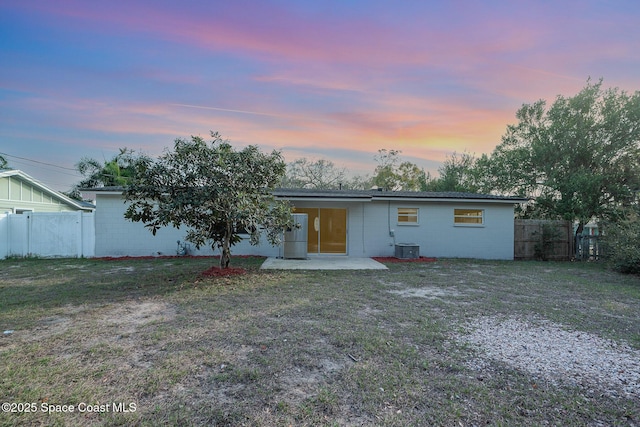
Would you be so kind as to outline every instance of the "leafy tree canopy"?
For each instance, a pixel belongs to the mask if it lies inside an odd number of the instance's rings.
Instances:
[[[426,189],[428,177],[424,170],[413,163],[407,161],[403,162],[400,161],[401,150],[394,150],[380,149],[375,157],[378,164],[374,171],[373,184],[379,187],[390,190],[397,191],[401,190],[406,191],[422,191]]]
[[[432,191],[447,192],[490,193],[492,189],[490,184],[486,182],[489,164],[489,157],[483,154],[479,159],[469,153],[465,152],[461,154],[455,152],[446,158],[442,165],[438,170],[439,176],[427,182],[427,190]]]
[[[543,99],[533,104],[524,104],[517,113],[518,124],[508,126],[506,133],[490,157],[489,175],[495,190],[533,198],[534,202],[528,215],[579,221],[578,233],[582,231],[582,225],[594,218],[605,218],[613,215],[631,202],[635,191],[640,188],[640,91],[631,95],[617,89],[603,89],[601,80],[596,84],[588,80],[586,87],[577,95],[567,98],[559,96],[549,108]]]
[[[230,263],[230,247],[241,240],[240,232],[244,230],[250,235],[250,242],[254,245],[259,243],[263,231],[271,244],[279,244],[282,230],[291,223],[290,207],[288,203],[274,200],[272,190],[282,179],[286,167],[280,152],[274,151],[270,154],[263,154],[257,147],[252,145],[237,151],[217,133],[211,132],[212,140],[209,144],[201,138],[192,136],[190,140],[176,139],[173,151],[167,151],[156,160],[141,157],[135,164],[135,172],[124,194],[126,200],[130,203],[124,216],[133,221],[140,221],[155,234],[157,230],[170,224],[176,227],[183,225],[188,227],[186,239],[198,248],[207,244],[221,249],[220,266],[225,269]]]
[[[0,153],[0,169],[3,169],[8,168],[8,162],[5,157],[3,157]]]
[[[84,188],[98,188],[112,186],[126,186],[130,181],[135,171],[135,166],[145,155],[137,153],[133,150],[125,147],[120,149],[118,154],[108,161],[101,162],[95,159],[87,157],[82,158],[75,166],[78,171],[84,178],[78,183],[74,187],[67,195],[80,201],[81,197],[80,190]]]
[[[286,175],[282,183],[282,187],[299,188],[324,189],[337,189],[346,182],[345,176],[346,172],[345,168],[337,168],[332,161],[322,159],[315,161],[311,161],[305,158],[300,158],[288,164]]]

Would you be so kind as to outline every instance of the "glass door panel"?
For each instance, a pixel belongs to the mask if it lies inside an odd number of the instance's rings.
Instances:
[[[308,240],[307,249],[308,253],[319,253],[319,231],[320,227],[319,212],[319,208],[295,208],[295,213],[306,213],[308,216],[308,229],[307,236]]]
[[[331,208],[297,208],[296,206],[294,213],[306,213],[308,216],[308,237],[307,249],[308,253],[344,254],[347,253],[346,243],[347,213],[347,209]]]
[[[319,240],[320,246],[320,253],[343,254],[347,253],[346,246],[347,213],[346,209],[321,208],[320,211],[320,236]]]

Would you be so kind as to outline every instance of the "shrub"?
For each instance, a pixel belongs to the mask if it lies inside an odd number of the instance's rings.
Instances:
[[[609,224],[606,228],[606,235],[604,239],[607,257],[612,268],[623,273],[640,274],[640,216],[637,209],[627,214],[624,218]]]

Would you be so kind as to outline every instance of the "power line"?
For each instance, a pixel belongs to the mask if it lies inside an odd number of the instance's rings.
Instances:
[[[40,161],[27,158],[8,154],[9,153],[0,152],[0,155],[12,158],[24,160],[40,164],[54,167],[62,169],[70,170],[76,172],[78,171],[74,168],[70,168],[57,165]]]
[[[68,172],[64,170],[53,169],[49,166],[47,165],[43,165],[41,166],[37,166],[37,167],[51,172],[52,173],[75,177],[77,178],[77,177],[81,175],[76,171],[76,173],[75,174]],[[32,167],[36,167],[34,165],[28,162],[17,160],[13,160],[12,158],[11,164],[8,166],[12,167],[15,165],[23,165]]]

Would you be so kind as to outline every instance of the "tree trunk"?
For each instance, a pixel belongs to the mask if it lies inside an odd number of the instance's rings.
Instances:
[[[232,232],[232,224],[228,222],[226,228],[226,232],[224,236],[223,235],[223,240],[222,251],[220,259],[220,268],[225,269],[229,267],[230,259],[230,243]]]
[[[584,229],[584,223],[581,221],[579,221],[574,237],[575,258],[578,259],[579,252],[580,248],[581,239],[581,235]]]
[[[225,237],[223,242],[222,251],[220,259],[220,269],[224,269],[228,268],[230,261],[230,247],[229,238]]]

